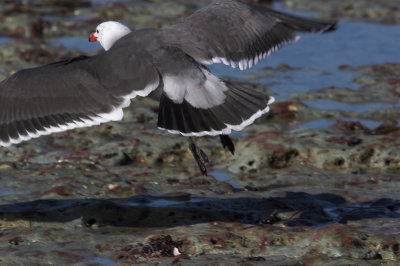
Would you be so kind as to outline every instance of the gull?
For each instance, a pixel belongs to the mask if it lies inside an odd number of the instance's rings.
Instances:
[[[161,29],[141,29],[133,31],[119,22],[109,21],[101,23],[89,37],[90,42],[98,41],[105,50],[93,56],[80,56],[33,68],[20,70],[0,83],[0,146],[7,146],[44,135],[81,127],[87,127],[111,121],[117,121],[123,119],[123,108],[127,107],[136,96],[149,97],[159,102],[157,127],[170,133],[189,137],[189,147],[202,173],[207,176],[206,165],[209,161],[205,153],[195,145],[193,138],[206,135],[219,136],[223,147],[234,153],[234,145],[229,136],[232,130],[240,131],[267,112],[274,101],[273,97],[254,90],[243,87],[213,75],[206,65],[221,63],[242,70],[252,67],[284,45],[298,40],[297,32],[323,33],[336,30],[336,22],[315,20],[287,14],[263,7],[255,6],[236,0],[215,0],[178,23]]]

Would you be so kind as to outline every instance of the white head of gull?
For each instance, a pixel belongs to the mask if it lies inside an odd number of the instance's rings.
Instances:
[[[114,21],[108,21],[102,23],[98,25],[95,32],[91,33],[89,37],[89,41],[92,42],[98,41],[101,45],[106,51],[110,49],[117,40],[130,33],[131,31],[128,27],[118,22]]]
[[[234,144],[228,136],[232,130],[240,131],[267,112],[274,98],[259,91],[243,87],[213,75],[204,64],[212,64],[221,63],[244,70],[252,67],[282,46],[298,39],[297,32],[321,33],[336,30],[336,22],[327,22],[304,18],[253,5],[237,0],[213,0],[211,3],[178,23],[161,29],[142,29],[133,31],[120,23],[113,21],[101,23],[89,37],[89,42],[99,41],[105,51],[92,56],[81,56],[34,68],[21,70],[0,82],[0,146],[7,146],[41,136],[74,128],[91,126],[110,121],[122,120],[124,110],[135,96],[148,97],[159,102],[157,127],[168,132],[189,137],[189,147],[203,174],[207,175],[206,164],[208,160],[203,151],[196,147],[191,137],[208,135],[219,136],[222,145],[234,153]]]

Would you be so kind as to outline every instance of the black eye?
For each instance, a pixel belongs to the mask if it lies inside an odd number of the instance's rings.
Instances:
[[[96,33],[99,33],[99,30],[96,30]]]

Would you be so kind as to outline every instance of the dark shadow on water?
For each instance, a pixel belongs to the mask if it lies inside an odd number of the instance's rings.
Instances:
[[[147,195],[121,199],[109,199],[41,200],[11,204],[0,205],[0,219],[13,220],[24,220],[42,222],[66,222],[81,218],[86,225],[96,224],[101,225],[159,227],[169,227],[216,221],[245,223],[250,224],[257,224],[281,222],[289,226],[318,226],[335,222],[345,223],[350,220],[389,217],[400,218],[400,202],[385,198],[370,202],[350,205],[346,203],[345,199],[337,195],[328,193],[315,195],[299,192],[287,192],[286,197],[262,198],[244,198],[222,199],[213,198],[165,197],[155,197]],[[286,219],[281,217],[290,217]]]

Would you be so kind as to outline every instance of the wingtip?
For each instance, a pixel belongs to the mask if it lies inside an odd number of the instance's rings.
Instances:
[[[331,32],[337,30],[338,26],[338,21],[333,21],[329,23],[328,24],[322,31],[322,33]]]

